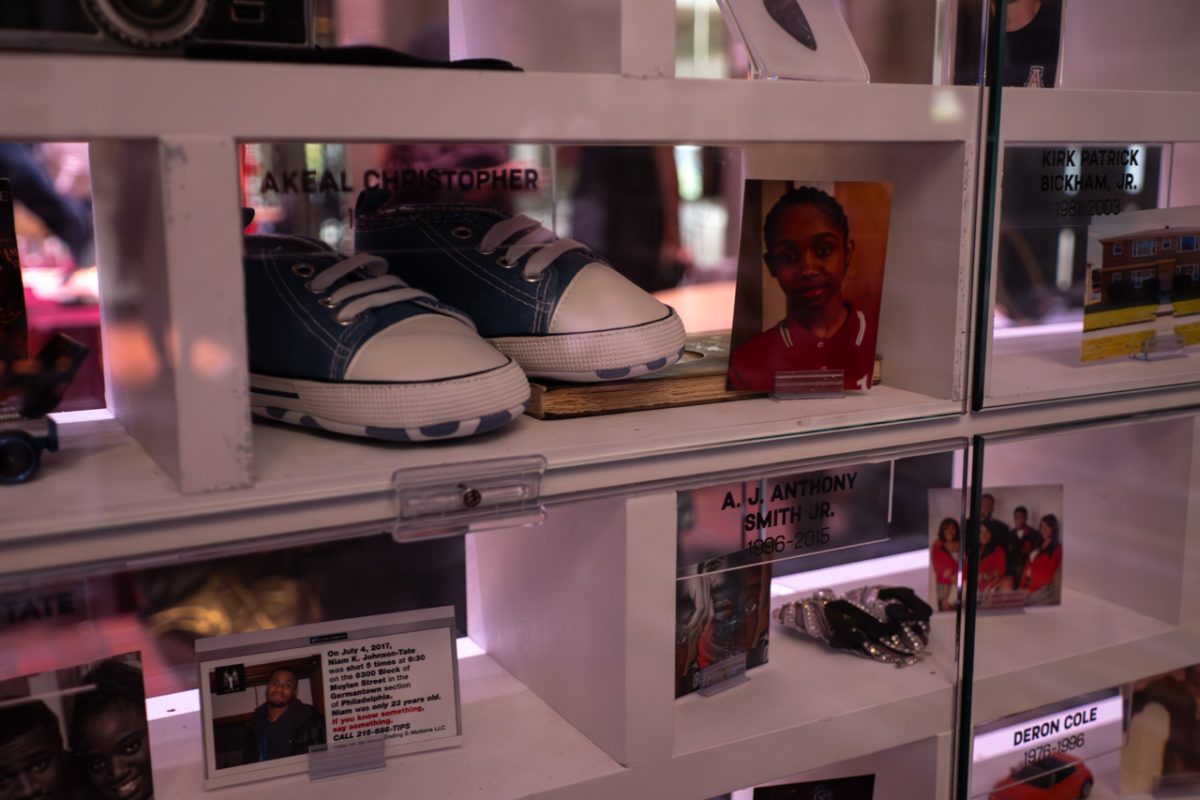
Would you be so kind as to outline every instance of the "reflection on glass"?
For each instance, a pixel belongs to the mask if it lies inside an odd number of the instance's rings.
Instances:
[[[149,697],[195,688],[193,642],[200,638],[445,605],[455,606],[459,636],[466,632],[465,547],[462,537],[400,544],[384,534],[270,552],[241,555],[173,566],[101,573],[75,580],[0,586],[0,675],[28,674],[135,650],[142,653]]]

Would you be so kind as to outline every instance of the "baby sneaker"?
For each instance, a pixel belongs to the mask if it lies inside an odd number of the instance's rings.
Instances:
[[[490,206],[463,204],[384,205],[391,195],[387,190],[365,190],[358,198],[356,218],[356,248],[385,256],[393,274],[463,310],[474,321],[481,336],[519,363],[529,376],[574,382],[592,382],[627,378],[659,370],[677,361],[685,346],[685,330],[678,314],[595,257],[582,242],[558,238],[530,217],[510,215]]]
[[[252,410],[257,416],[338,433],[397,441],[432,440],[476,434],[502,426],[523,413],[531,391],[519,366],[479,337],[468,317],[388,273],[385,260],[364,253],[345,257],[318,241],[297,236],[249,235],[243,240]]]

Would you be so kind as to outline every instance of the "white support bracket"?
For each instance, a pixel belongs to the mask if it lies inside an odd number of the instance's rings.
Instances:
[[[541,527],[488,532],[468,538],[468,615],[472,636],[494,659],[617,762],[632,767],[671,758],[674,732],[673,670],[676,502],[674,491],[618,499],[600,499],[551,507]]]
[[[109,407],[123,426],[185,493],[245,487],[253,481],[236,143],[232,138],[181,136],[152,139],[94,141],[90,147]]]

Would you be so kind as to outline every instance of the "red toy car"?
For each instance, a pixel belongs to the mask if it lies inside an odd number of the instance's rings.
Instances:
[[[1077,757],[1064,754],[1056,754],[1031,764],[1011,770],[1009,776],[998,783],[989,796],[989,800],[1075,800],[1079,798],[1086,798],[1090,795],[1094,782],[1092,773]]]

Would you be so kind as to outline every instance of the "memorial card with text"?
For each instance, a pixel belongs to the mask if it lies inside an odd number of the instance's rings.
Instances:
[[[197,641],[207,789],[310,770],[312,757],[336,756],[364,743],[382,745],[386,756],[457,746],[462,738],[453,608],[446,607],[202,639]]]

